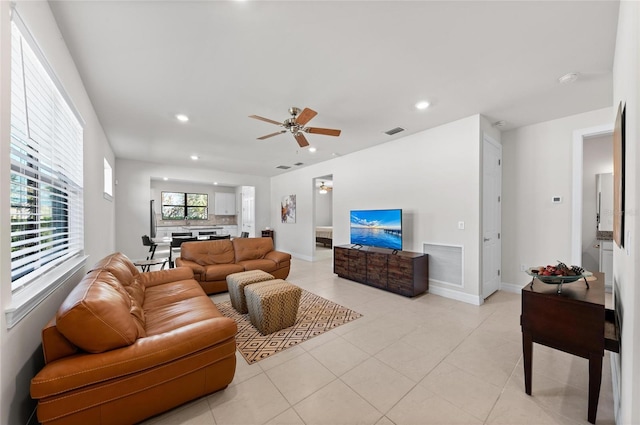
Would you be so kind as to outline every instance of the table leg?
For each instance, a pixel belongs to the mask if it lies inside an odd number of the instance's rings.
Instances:
[[[601,384],[602,373],[603,353],[590,353],[589,362],[589,385],[588,408],[588,422],[595,424]]]
[[[523,363],[524,367],[525,389],[526,394],[531,395],[532,391],[532,349],[533,345],[532,340],[532,336],[530,332],[523,331]]]

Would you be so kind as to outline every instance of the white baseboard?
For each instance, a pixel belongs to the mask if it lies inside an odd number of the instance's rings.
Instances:
[[[507,292],[515,293],[520,294],[523,287],[524,287],[529,283],[521,284],[516,284],[504,282],[500,282],[500,290]]]
[[[314,260],[313,256],[309,256],[300,254],[298,253],[290,252],[290,254],[293,258],[297,258],[303,260],[311,262],[315,261]]]
[[[430,285],[428,292],[435,295],[441,296],[463,302],[475,305],[482,305],[483,301],[480,296],[464,293],[459,291],[446,288],[440,286],[436,286]]]

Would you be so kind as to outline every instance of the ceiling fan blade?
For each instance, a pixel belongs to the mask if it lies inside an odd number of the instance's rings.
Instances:
[[[294,134],[294,136],[298,143],[300,147],[305,147],[309,145],[308,141],[307,140],[303,134],[299,132],[299,133]]]
[[[338,136],[341,134],[341,130],[335,129],[319,128],[309,127],[308,127],[304,129],[306,132],[311,133],[326,135],[334,136]]]
[[[303,126],[318,114],[314,111],[308,108],[305,108],[295,119],[296,123]]]
[[[257,138],[258,140],[262,140],[278,135],[286,132],[286,130],[283,130],[270,134]]]
[[[252,118],[270,123],[278,125],[282,125],[282,123],[277,121],[262,117],[255,115],[251,115],[248,117]]]

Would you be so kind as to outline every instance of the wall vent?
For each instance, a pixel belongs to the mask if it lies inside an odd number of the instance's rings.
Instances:
[[[405,131],[405,129],[400,127],[396,127],[396,128],[391,129],[387,131],[385,131],[385,134],[389,135],[393,135],[403,131]]]
[[[463,246],[451,245],[423,243],[423,252],[429,255],[429,281],[463,287]]]
[[[290,166],[280,165],[281,166],[277,166],[276,168],[286,170],[291,168]]]
[[[293,165],[298,166],[304,165],[304,163],[300,162],[298,162]]]

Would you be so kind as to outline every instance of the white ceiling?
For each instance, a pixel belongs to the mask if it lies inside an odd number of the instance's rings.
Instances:
[[[343,155],[478,113],[493,121],[504,120],[508,129],[610,106],[612,102],[612,70],[618,9],[618,1],[276,1],[50,1],[50,5],[117,158],[195,166],[189,155],[199,154],[197,166],[232,172],[271,176],[286,172],[275,167],[300,162],[309,165]],[[306,139],[319,150],[314,154],[299,148],[292,135],[287,133],[262,141],[255,138],[280,130],[275,125],[248,118],[252,113],[278,121],[286,120],[289,106],[308,107],[319,113],[308,125],[342,129],[341,137],[308,134]],[[580,72],[580,78],[573,84],[558,84],[557,78],[569,72]],[[414,103],[425,98],[433,105],[425,111],[415,110]],[[407,130],[392,137],[383,132],[398,126]],[[184,125],[173,117],[178,113],[188,114],[190,121]]]

